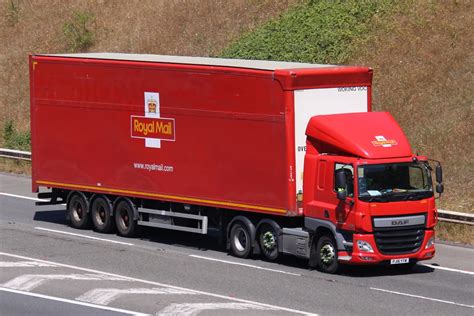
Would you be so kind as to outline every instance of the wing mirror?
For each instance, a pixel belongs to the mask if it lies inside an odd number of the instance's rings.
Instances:
[[[437,181],[436,187],[436,191],[441,197],[441,195],[444,191],[444,187],[442,182],[443,180],[443,176],[442,167],[439,161],[435,169],[436,183]]]
[[[343,169],[338,169],[335,174],[335,178],[337,194],[337,198],[344,201],[345,200],[347,196],[347,192],[346,187],[347,186],[345,173]]]
[[[438,183],[442,183],[443,181],[443,174],[441,165],[438,163],[435,170],[436,178],[436,182]]]
[[[444,187],[442,183],[438,183],[436,186],[436,192],[440,194],[442,194],[444,191]]]

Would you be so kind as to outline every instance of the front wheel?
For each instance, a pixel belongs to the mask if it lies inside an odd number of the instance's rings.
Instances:
[[[316,246],[316,266],[319,271],[326,273],[333,274],[337,272],[339,265],[337,255],[337,246],[335,240],[331,237],[326,235],[322,235],[318,240]]]

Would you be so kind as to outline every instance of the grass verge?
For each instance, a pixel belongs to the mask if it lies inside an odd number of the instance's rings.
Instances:
[[[18,130],[15,126],[14,122],[12,120],[8,120],[4,127],[3,135],[4,141],[4,145],[8,148],[22,150],[26,151],[30,150],[31,140],[30,130],[29,129],[23,132]]]
[[[19,174],[31,176],[31,163],[30,161],[20,160],[13,159],[0,157],[0,172]]]
[[[436,239],[446,241],[462,244],[474,245],[474,226],[458,224],[457,223],[439,222],[436,228]]]

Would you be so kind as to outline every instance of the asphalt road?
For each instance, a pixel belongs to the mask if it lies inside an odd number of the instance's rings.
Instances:
[[[30,178],[0,174],[0,315],[106,315],[110,314],[195,315],[226,315],[349,314],[393,314],[474,315],[474,248],[437,244],[437,255],[433,260],[419,264],[410,272],[391,267],[348,267],[339,275],[329,275],[307,269],[306,262],[292,257],[284,257],[272,264],[256,258],[243,260],[230,256],[213,238],[157,229],[144,229],[139,238],[130,239],[70,228],[65,219],[65,207],[60,205],[38,207],[34,205],[35,195],[30,192]]]

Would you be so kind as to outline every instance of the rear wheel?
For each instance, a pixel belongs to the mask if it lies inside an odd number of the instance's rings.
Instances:
[[[110,201],[104,196],[97,196],[93,201],[91,205],[91,215],[94,227],[98,232],[105,233],[110,233],[113,228],[112,207]]]
[[[128,237],[132,237],[135,235],[137,228],[137,222],[134,218],[134,206],[129,201],[123,200],[116,205],[114,214],[117,231],[121,236]]]
[[[252,242],[250,233],[248,227],[244,223],[240,222],[233,223],[230,233],[230,244],[232,252],[236,257],[242,258],[246,258],[250,255],[252,247]]]
[[[85,229],[89,228],[90,224],[90,217],[87,208],[88,208],[88,204],[87,200],[84,195],[77,193],[70,197],[67,207],[68,212],[72,226],[79,229]]]
[[[321,272],[333,274],[337,272],[339,265],[337,255],[337,246],[335,241],[332,237],[327,235],[322,235],[318,240],[316,244],[316,265],[317,269],[321,271]]]
[[[279,254],[278,249],[278,238],[277,234],[275,230],[271,225],[267,224],[263,224],[259,230],[259,243],[261,251],[265,258],[269,260],[269,261],[273,261],[277,259]]]

